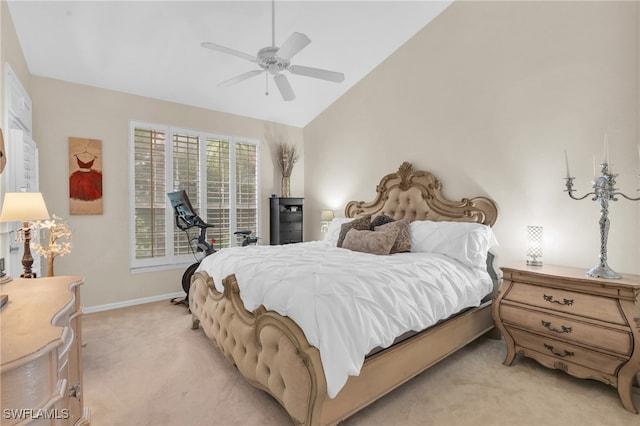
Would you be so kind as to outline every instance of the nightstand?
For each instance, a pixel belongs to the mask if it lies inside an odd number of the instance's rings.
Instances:
[[[504,336],[507,346],[507,354],[504,364],[510,366],[516,355],[531,357],[547,367],[562,370],[576,377],[599,380],[616,388],[624,408],[633,413],[639,413],[631,399],[632,384],[637,384],[637,375],[640,369],[640,275],[623,274],[622,279],[608,280],[586,277],[584,269],[548,265],[533,267],[523,263],[512,267],[503,267],[503,281],[492,306],[495,323]]]

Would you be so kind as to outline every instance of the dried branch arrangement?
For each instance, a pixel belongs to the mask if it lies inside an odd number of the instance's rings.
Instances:
[[[291,175],[294,164],[297,162],[299,156],[295,145],[291,144],[281,143],[276,144],[276,161],[280,168],[283,177],[290,177]]]

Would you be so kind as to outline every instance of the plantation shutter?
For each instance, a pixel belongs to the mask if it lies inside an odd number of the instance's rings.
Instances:
[[[199,137],[196,135],[190,135],[182,133],[173,133],[173,190],[183,189],[186,190],[192,205],[197,211],[200,204],[199,195],[200,180],[199,167]],[[186,233],[173,226],[174,238],[174,255],[180,255],[191,253],[190,243]]]
[[[166,256],[165,219],[166,198],[165,181],[165,133],[161,131],[135,128],[134,133],[134,147],[135,223],[135,259],[145,259]]]
[[[165,125],[130,122],[131,218],[131,270],[158,270],[199,260],[202,253],[197,253],[195,243],[200,230],[194,227],[185,232],[176,226],[175,213],[168,200],[167,193],[177,190],[185,190],[194,209],[203,221],[215,225],[207,230],[207,239],[215,239],[214,248],[219,249],[237,245],[240,241],[233,233],[240,229],[249,229],[259,237],[258,169],[259,141],[171,127]]]
[[[207,220],[215,224],[213,231],[219,247],[230,247],[230,151],[231,141],[220,138],[207,138],[206,143],[207,193]]]
[[[257,230],[257,225],[258,192],[257,189],[257,145],[250,143],[236,142],[236,178],[235,182],[236,186],[236,228],[240,229]]]

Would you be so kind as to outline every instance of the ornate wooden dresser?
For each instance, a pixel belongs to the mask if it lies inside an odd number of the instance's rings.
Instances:
[[[583,269],[547,265],[535,267],[522,264],[515,267],[503,267],[503,282],[492,307],[494,319],[507,344],[507,354],[504,364],[510,366],[517,354],[532,358],[550,368],[559,369],[579,378],[597,379],[616,388],[625,410],[638,414],[631,398],[632,385],[637,383],[637,375],[640,371],[640,275],[623,274],[623,279],[609,280],[586,277]]]
[[[90,420],[89,409],[83,406],[82,372],[81,311],[79,286],[83,284],[83,278],[76,276],[61,276],[48,278],[28,279],[16,279],[0,287],[0,293],[8,295],[8,302],[0,311],[1,336],[2,342],[0,365],[2,425],[24,424],[75,425],[88,424]]]

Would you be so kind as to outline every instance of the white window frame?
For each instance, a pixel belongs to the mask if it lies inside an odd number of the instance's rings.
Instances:
[[[261,235],[261,209],[260,196],[261,192],[260,175],[260,141],[251,138],[227,135],[154,123],[130,120],[129,125],[129,224],[130,272],[147,272],[171,269],[183,268],[195,262],[194,256],[190,254],[184,255],[174,255],[174,235],[173,231],[176,226],[173,209],[166,197],[165,234],[166,252],[165,256],[143,259],[136,259],[135,186],[135,152],[134,141],[135,129],[144,129],[164,132],[167,145],[165,152],[165,192],[173,191],[173,149],[169,149],[176,133],[198,136],[199,140],[199,156],[200,180],[206,182],[206,143],[201,143],[208,138],[226,140],[230,142],[229,157],[229,188],[233,188],[235,195],[229,197],[229,210],[234,213],[236,209],[235,189],[236,185],[236,153],[235,146],[239,143],[256,145],[256,223],[255,236]],[[192,201],[198,213],[206,211],[207,184],[199,185],[198,205]],[[236,229],[236,214],[231,214],[229,218],[229,239],[231,246],[237,245],[238,241],[233,233]]]

